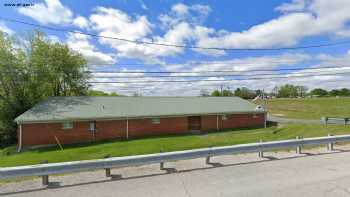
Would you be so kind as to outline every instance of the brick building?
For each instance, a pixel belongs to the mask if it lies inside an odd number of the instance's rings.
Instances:
[[[263,127],[266,123],[266,114],[263,109],[248,101],[235,97],[52,97],[47,100],[38,104],[15,119],[18,125],[18,134],[19,150],[23,147],[56,144],[68,144],[108,139],[126,139],[145,136],[169,134],[183,134],[195,131],[219,131],[224,129],[254,127]]]

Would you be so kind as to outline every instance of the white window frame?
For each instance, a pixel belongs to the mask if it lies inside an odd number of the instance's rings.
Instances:
[[[221,118],[223,120],[227,120],[228,119],[227,115],[222,115]]]
[[[155,117],[151,119],[152,124],[160,124],[160,118],[159,117]]]
[[[90,121],[89,124],[89,131],[94,132],[96,132],[97,128],[96,130],[96,121]]]
[[[69,121],[64,121],[66,122],[62,122],[62,129],[66,130],[71,129],[73,129],[74,125],[73,127],[73,122]]]

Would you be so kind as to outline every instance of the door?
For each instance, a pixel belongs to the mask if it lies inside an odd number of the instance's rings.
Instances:
[[[199,116],[190,116],[189,118],[188,116],[189,130],[190,131],[197,131],[201,130],[201,117]]]

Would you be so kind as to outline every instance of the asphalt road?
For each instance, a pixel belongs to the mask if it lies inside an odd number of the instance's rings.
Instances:
[[[303,124],[324,124],[324,123],[320,121],[322,120],[314,120],[302,119],[298,119],[286,118],[280,117],[270,115],[269,114],[267,118],[269,121],[281,123],[286,123]]]
[[[166,163],[167,171],[159,171],[159,165],[152,165],[119,169],[113,169],[114,179],[104,178],[104,171],[87,172],[62,176],[51,177],[51,185],[47,187],[42,187],[39,179],[0,185],[0,196],[51,197],[81,196],[86,197],[139,196],[148,197],[152,196],[167,197],[192,197],[199,196],[204,197],[227,196],[257,196],[261,197],[268,196],[282,196],[286,197],[295,196],[328,196],[332,197],[341,196],[350,196],[350,152],[344,151],[350,147],[342,147],[343,151],[336,151],[330,154],[323,148],[309,151],[309,154],[297,155],[293,152],[266,153],[267,158],[259,159],[256,154],[251,154],[217,157],[212,159],[213,164],[207,166],[203,159]]]

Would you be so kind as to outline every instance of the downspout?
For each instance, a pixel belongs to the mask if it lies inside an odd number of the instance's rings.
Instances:
[[[21,152],[22,148],[22,124],[19,124],[19,132],[18,136],[19,134],[18,139],[18,150],[16,151]]]
[[[265,110],[264,115],[264,128],[267,128],[267,112]]]
[[[216,121],[217,131],[219,131],[219,115],[217,115]]]
[[[126,139],[129,139],[129,125],[128,116],[126,119]]]

